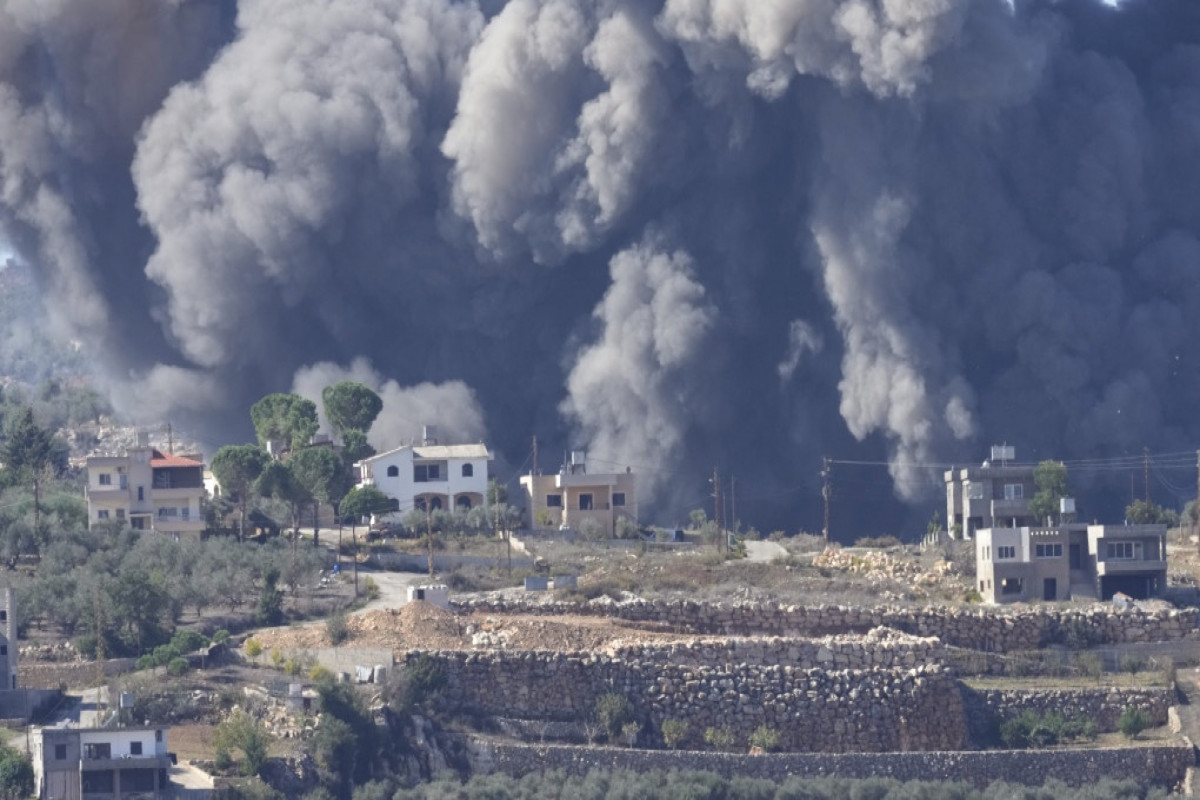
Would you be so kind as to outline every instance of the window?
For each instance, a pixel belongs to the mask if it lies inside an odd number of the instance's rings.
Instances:
[[[158,517],[161,519],[172,519],[178,516],[178,507],[162,507],[158,509]]]
[[[593,506],[593,495],[589,493],[587,494],[580,494],[579,499],[579,510],[592,510]]]
[[[180,509],[180,518],[184,521],[190,520],[190,507],[185,506]]]
[[[102,473],[98,475],[98,481],[99,485],[104,486],[112,486],[112,478],[111,474],[107,473]]]
[[[97,510],[97,518],[101,520],[105,520],[109,519],[109,511],[105,509]]]
[[[618,492],[612,494],[612,505],[615,507],[625,507],[625,494]]]
[[[1007,578],[1002,580],[1000,590],[1003,595],[1009,595],[1020,594],[1022,591],[1022,580],[1018,578]]]
[[[126,516],[126,512],[123,508],[121,509],[117,509],[116,514],[116,520],[124,520]]]
[[[1022,484],[1005,484],[1004,489],[1004,496],[1005,500],[1018,500],[1023,499],[1023,490],[1024,488]]]
[[[422,464],[414,465],[414,482],[433,482],[442,480],[441,475],[440,464]]]
[[[1000,545],[996,547],[997,560],[1015,559],[1016,555],[1015,546],[1008,546]]]
[[[140,503],[144,501],[144,486],[137,486],[137,499]]]
[[[462,469],[461,471],[462,477],[473,477],[473,465],[468,463],[462,465]]]
[[[111,743],[89,743],[84,745],[84,755],[85,759],[111,759]]]
[[[141,516],[131,518],[131,527],[136,530],[146,530],[146,517]]]
[[[1062,543],[1048,543],[1046,544],[1037,544],[1035,547],[1035,554],[1037,558],[1061,558],[1063,554]]]
[[[1106,558],[1112,560],[1131,560],[1135,558],[1135,548],[1133,542],[1111,542],[1106,544]]]
[[[395,465],[391,465],[387,467],[386,474],[387,477],[399,477],[399,467]]]
[[[7,645],[0,645],[0,656],[4,656],[8,654],[8,649]]]
[[[140,756],[143,752],[142,748],[143,746],[141,741],[134,741],[130,743],[130,754],[134,756]]]
[[[968,500],[983,500],[983,484],[978,484],[968,483],[965,487],[965,492]]]
[[[562,494],[548,494],[546,497],[546,506],[553,508],[562,508]]]
[[[155,729],[155,741],[161,743],[163,740],[163,733],[161,729]]]
[[[55,760],[65,760],[67,757],[67,744],[55,744]]]

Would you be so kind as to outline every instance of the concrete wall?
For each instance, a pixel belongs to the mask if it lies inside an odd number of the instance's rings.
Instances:
[[[1200,609],[1146,611],[1140,608],[1123,611],[1100,605],[1087,608],[1040,607],[1020,610],[971,607],[950,608],[942,607],[908,608],[895,607],[799,606],[754,603],[734,604],[711,604],[685,600],[616,602],[604,597],[585,603],[533,603],[520,598],[452,600],[452,605],[461,610],[494,613],[588,614],[663,625],[677,631],[711,635],[808,637],[864,632],[883,626],[923,637],[937,637],[948,645],[992,652],[1033,650],[1062,639],[1062,631],[1070,625],[1087,632],[1095,643],[1112,643],[1169,641],[1187,638],[1200,639]]]
[[[1100,749],[1032,751],[947,752],[863,754],[794,754],[748,755],[591,748],[561,745],[519,745],[499,743],[476,737],[469,741],[473,772],[498,772],[516,776],[557,768],[573,775],[584,775],[591,769],[656,770],[708,770],[728,778],[747,775],[781,781],[790,776],[889,777],[901,780],[949,780],[969,783],[982,788],[997,780],[1038,786],[1053,778],[1077,787],[1108,778],[1171,787],[1180,786],[1194,758],[1190,742],[1173,745]]]

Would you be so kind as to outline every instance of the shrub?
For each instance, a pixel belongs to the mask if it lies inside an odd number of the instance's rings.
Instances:
[[[312,667],[308,672],[308,679],[314,683],[325,683],[333,680],[333,673],[327,668],[319,664]]]
[[[1014,749],[1047,747],[1070,741],[1093,741],[1098,735],[1097,725],[1091,720],[1079,718],[1066,719],[1060,714],[1051,712],[1041,715],[1028,709],[1017,716],[1007,720],[1000,726],[1000,737],[1006,746]]]
[[[705,742],[713,749],[719,751],[726,751],[732,748],[734,741],[734,735],[730,729],[722,727],[710,727],[705,731],[704,738]]]
[[[272,666],[276,669],[282,669],[286,659],[281,649],[275,646],[270,652],[270,659]]]
[[[257,658],[263,653],[263,645],[257,640],[249,637],[244,644],[244,648],[247,655],[252,659]]]
[[[687,738],[689,731],[689,727],[687,723],[683,721],[675,719],[665,719],[661,725],[661,735],[665,745],[670,749],[677,749]]]
[[[1143,660],[1134,654],[1127,654],[1121,658],[1120,664],[1121,670],[1132,675],[1142,670],[1144,666]]]
[[[1150,726],[1151,721],[1147,712],[1137,707],[1131,706],[1124,709],[1117,721],[1117,730],[1127,738],[1133,739]]]
[[[860,538],[855,541],[855,547],[877,549],[885,549],[899,546],[903,543],[893,535],[884,535],[877,537],[864,537]]]
[[[347,617],[344,612],[338,611],[327,618],[326,623],[326,633],[331,645],[337,646],[346,640],[349,635],[349,630]]]
[[[621,730],[621,734],[627,746],[631,748],[635,746],[641,727],[639,723],[635,721],[631,721],[622,726]]]
[[[224,629],[218,629],[213,635],[211,640],[213,644],[219,644],[227,641],[230,637],[229,631]]]
[[[765,752],[772,752],[778,749],[781,741],[781,737],[779,731],[763,723],[750,734],[749,741],[750,746],[761,749]]]
[[[1101,658],[1098,654],[1090,652],[1087,652],[1078,654],[1075,660],[1076,665],[1084,675],[1099,681],[1103,673],[1103,662]]]
[[[287,658],[284,663],[283,668],[286,675],[293,676],[299,676],[303,671],[303,665],[300,659],[293,656]]]
[[[187,659],[181,657],[177,657],[168,662],[167,667],[168,674],[174,677],[178,677],[187,673],[190,667]]]
[[[964,593],[963,597],[963,601],[969,604],[975,604],[982,603],[983,597],[977,589],[971,588]]]
[[[617,693],[606,693],[598,698],[595,707],[595,717],[608,736],[610,740],[615,740],[624,725],[632,720],[634,713],[633,706],[625,696]]]
[[[379,598],[381,590],[376,582],[368,575],[364,580],[364,594],[367,600],[371,601]]]

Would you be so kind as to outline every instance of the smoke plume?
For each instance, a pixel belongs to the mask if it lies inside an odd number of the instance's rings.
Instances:
[[[534,434],[545,452],[589,448],[593,462],[645,475],[639,509],[647,521],[669,521],[706,502],[713,466],[739,479],[738,515],[758,527],[818,528],[820,457],[887,463],[889,472],[863,478],[835,470],[834,535],[911,531],[938,497],[941,462],[977,463],[992,442],[1007,441],[1027,460],[1193,449],[1200,438],[1200,313],[1200,47],[1200,6],[1185,0],[765,0],[13,0],[0,9],[0,235],[33,267],[57,332],[80,339],[94,354],[114,395],[131,414],[176,418],[213,443],[249,438],[246,407],[264,393],[292,388],[316,398],[323,383],[348,376],[378,386],[386,401],[373,443],[390,447],[434,422],[445,439],[486,440],[509,465],[526,463]],[[1080,510],[1103,517],[1114,501],[1098,491]]]

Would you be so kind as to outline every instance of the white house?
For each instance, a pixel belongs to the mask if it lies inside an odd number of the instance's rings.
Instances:
[[[444,445],[438,444],[428,436],[424,443],[407,445],[375,455],[356,463],[360,487],[374,486],[396,502],[398,512],[405,513],[414,510],[466,510],[487,505],[488,464],[492,457],[483,443]]]
[[[167,729],[163,727],[97,728],[48,727],[34,730],[31,740],[32,760],[38,797],[56,800],[93,796],[118,800],[123,797],[160,798],[170,794],[169,772],[171,764],[167,748]]]

